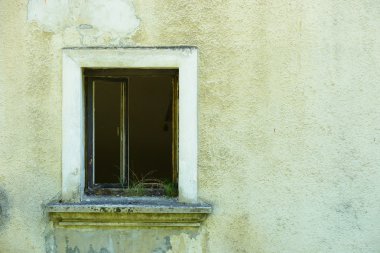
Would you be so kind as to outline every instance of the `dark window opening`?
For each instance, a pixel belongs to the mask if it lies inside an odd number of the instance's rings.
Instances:
[[[166,69],[83,69],[86,99],[86,193],[103,195],[112,194],[130,196],[139,195],[177,196],[178,161],[177,135],[178,117],[178,70]]]

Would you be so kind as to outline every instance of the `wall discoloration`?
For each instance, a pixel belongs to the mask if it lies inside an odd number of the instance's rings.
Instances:
[[[57,247],[55,238],[53,228],[50,228],[46,234],[45,232],[45,252],[48,253],[56,253],[57,251]]]
[[[57,251],[59,253],[119,253],[125,252],[134,253],[143,253],[141,252],[154,253],[200,253],[204,252],[203,240],[204,234],[195,229],[188,229],[146,228],[143,227],[139,228],[125,228],[121,230],[84,230],[56,229],[55,232],[58,246]]]
[[[69,241],[66,237],[66,245],[65,252],[63,253],[81,253],[81,252],[78,246],[73,246],[72,248],[69,244]],[[87,250],[86,253],[111,253],[115,251],[110,252],[110,251],[103,247],[98,251],[94,249],[92,244],[90,244],[88,248],[88,252]],[[85,244],[87,243],[82,243]]]
[[[168,236],[164,237],[165,243],[159,247],[154,249],[152,252],[153,253],[167,253],[169,249],[170,251],[172,248],[172,246],[170,241],[170,237]]]
[[[178,252],[185,253],[204,253],[204,244],[203,246],[204,241],[201,240],[201,236],[197,236],[191,235],[184,233],[182,233],[178,235],[174,235],[170,237],[170,243],[171,247],[170,248],[166,253],[174,253]]]
[[[126,34],[130,35],[136,30],[139,25],[139,21],[136,16],[134,8],[131,0],[113,0],[105,2],[101,0],[94,0],[92,1],[86,1],[82,7],[78,18],[80,23],[90,25],[100,31],[105,31],[118,33],[122,34]],[[85,29],[90,29],[87,25]]]
[[[9,222],[10,216],[10,205],[9,200],[7,194],[4,189],[3,190],[0,186],[0,235],[2,231],[6,229],[7,223]]]
[[[37,23],[44,31],[57,33],[72,28],[76,29],[78,33],[82,36],[86,37],[86,33],[93,35],[90,37],[98,37],[102,34],[107,33],[112,36],[127,37],[134,33],[138,27],[140,22],[135,13],[134,7],[131,0],[111,0],[106,2],[99,0],[90,1],[78,0],[59,0],[55,1],[39,0],[29,0],[28,7],[28,21]]]

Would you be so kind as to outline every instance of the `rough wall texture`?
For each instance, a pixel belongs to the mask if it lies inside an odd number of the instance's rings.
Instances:
[[[380,144],[380,84],[380,2],[375,0],[267,1],[262,0],[206,1],[113,0],[109,1],[61,0],[1,0],[0,8],[0,252],[14,253],[25,252],[53,252],[55,247],[51,237],[51,229],[44,211],[44,203],[60,197],[61,177],[61,48],[66,46],[193,45],[200,49],[199,85],[199,163],[200,197],[214,205],[214,211],[202,227],[208,239],[201,242],[176,233],[169,237],[172,248],[162,248],[164,252],[253,252],[262,253],[289,252],[374,253],[380,251]],[[68,244],[66,252],[75,252],[75,247]],[[192,247],[196,250],[184,251]]]

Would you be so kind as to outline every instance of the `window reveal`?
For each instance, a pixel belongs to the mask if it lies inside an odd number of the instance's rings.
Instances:
[[[178,167],[177,162],[178,152],[177,148],[178,138],[177,130],[178,120],[178,70],[112,69],[84,69],[86,101],[86,148],[87,152],[86,175],[86,194],[114,194],[131,196],[136,195],[164,195],[173,196],[177,194]]]

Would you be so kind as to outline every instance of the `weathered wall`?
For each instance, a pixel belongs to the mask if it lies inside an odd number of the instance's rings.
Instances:
[[[62,0],[1,0],[0,8],[0,252],[14,253],[25,252],[52,252],[54,245],[48,220],[44,212],[44,204],[60,197],[61,169],[61,48],[66,46],[193,45],[200,49],[199,88],[199,118],[200,122],[199,151],[199,190],[201,198],[213,204],[215,210],[202,227],[207,240],[199,241],[174,232],[169,238],[172,249],[162,247],[162,252],[182,252],[184,248],[192,248],[189,252],[308,252],[380,252],[380,246],[380,145],[380,101],[377,96],[380,92],[380,2],[375,0],[267,1],[262,0],[206,1],[112,0],[108,1]]]

